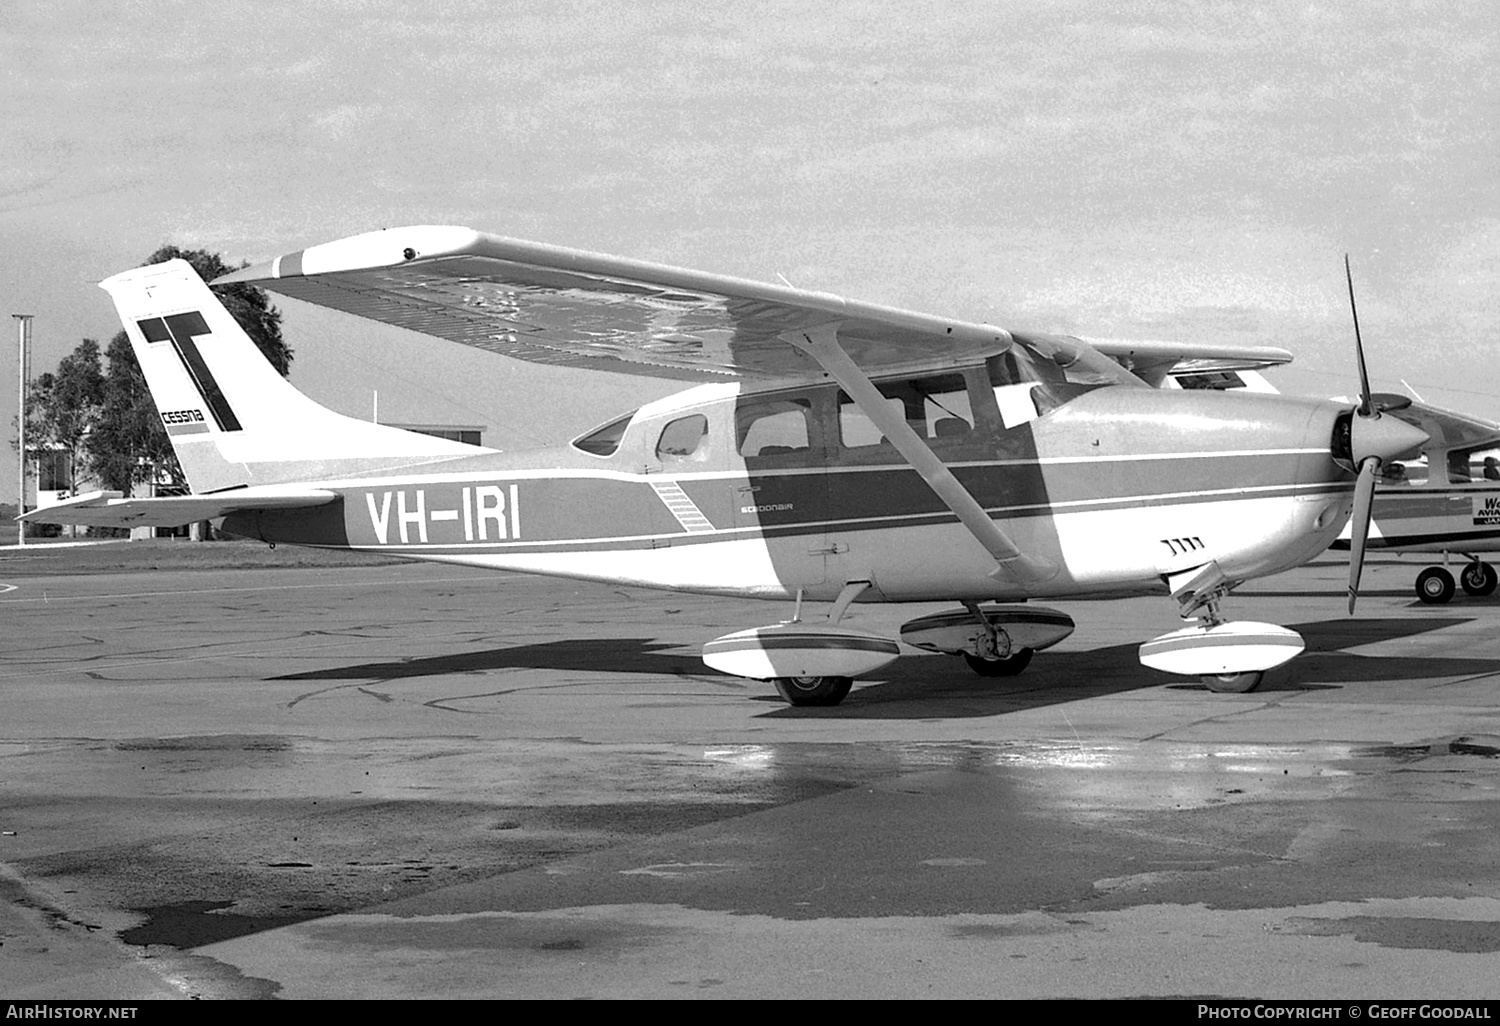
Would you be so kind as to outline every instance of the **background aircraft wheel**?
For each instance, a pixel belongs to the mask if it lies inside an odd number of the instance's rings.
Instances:
[[[1250,672],[1203,675],[1201,679],[1209,690],[1218,693],[1247,693],[1256,689],[1262,682],[1264,675],[1263,670]]]
[[[1429,567],[1419,574],[1416,581],[1416,592],[1421,602],[1429,604],[1443,604],[1449,602],[1454,593],[1455,583],[1451,574],[1441,567]]]
[[[1460,574],[1459,580],[1466,593],[1475,596],[1488,596],[1495,591],[1497,584],[1497,575],[1493,566],[1485,562],[1475,561],[1467,565]]]
[[[1010,657],[987,659],[963,652],[963,657],[972,671],[983,677],[1007,677],[1019,675],[1029,664],[1034,653],[1033,649],[1021,648],[1014,651]]]
[[[852,686],[852,679],[847,677],[827,676],[804,676],[796,677],[775,678],[774,682],[778,691],[787,702],[794,706],[833,706],[838,704],[846,697]]]

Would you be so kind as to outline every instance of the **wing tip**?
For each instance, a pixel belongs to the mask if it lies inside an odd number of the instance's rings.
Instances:
[[[454,255],[471,251],[482,237],[481,233],[467,227],[451,225],[413,225],[368,232],[317,245],[253,264],[214,279],[210,284],[215,286],[266,281],[324,273],[396,266],[419,259]]]

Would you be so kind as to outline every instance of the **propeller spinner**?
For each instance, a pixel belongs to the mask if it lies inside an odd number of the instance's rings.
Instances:
[[[1349,258],[1346,253],[1345,266],[1356,345],[1356,357],[1360,380],[1360,403],[1353,411],[1348,423],[1348,450],[1350,460],[1357,472],[1354,502],[1350,523],[1349,614],[1353,613],[1357,599],[1371,519],[1376,479],[1382,465],[1420,447],[1429,439],[1427,433],[1395,417],[1382,416],[1382,409],[1400,408],[1393,404],[1380,402],[1371,392],[1358,321]]]

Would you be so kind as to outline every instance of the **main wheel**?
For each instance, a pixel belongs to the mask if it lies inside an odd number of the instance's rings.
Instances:
[[[1467,565],[1460,573],[1459,580],[1466,593],[1473,596],[1481,597],[1491,595],[1497,588],[1497,574],[1493,566],[1487,563],[1476,560]]]
[[[970,669],[977,674],[984,677],[1009,677],[1018,675],[1025,670],[1034,654],[1034,650],[1027,648],[1018,648],[1007,658],[984,658],[965,652],[963,656]]]
[[[780,677],[773,679],[777,690],[788,703],[794,706],[833,706],[838,704],[846,697],[852,686],[852,679],[847,677],[827,676]]]
[[[1202,675],[1201,679],[1209,690],[1218,693],[1247,693],[1256,689],[1263,681],[1264,671]]]
[[[1432,604],[1444,604],[1450,601],[1454,593],[1455,587],[1454,579],[1448,571],[1440,567],[1430,567],[1423,570],[1416,579],[1416,594],[1423,603]]]

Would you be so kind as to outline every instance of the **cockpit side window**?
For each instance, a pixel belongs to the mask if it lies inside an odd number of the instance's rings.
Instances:
[[[656,456],[664,462],[692,461],[701,462],[708,456],[708,447],[705,443],[708,431],[708,419],[702,413],[672,420],[663,430],[656,446]]]
[[[575,448],[592,455],[606,457],[614,455],[618,449],[628,426],[634,416],[633,412],[576,439],[571,443]]]
[[[986,361],[986,369],[1005,428],[1009,429],[1034,420],[1062,404],[1060,394],[1068,388],[1061,368],[1052,361],[1040,359],[1031,351],[1017,345]]]
[[[974,428],[975,420],[966,379],[962,374],[945,374],[926,377],[876,383],[888,406],[904,418],[917,435],[930,440],[967,437]],[[838,396],[840,440],[846,449],[878,445],[886,440],[864,411],[842,390]]]

